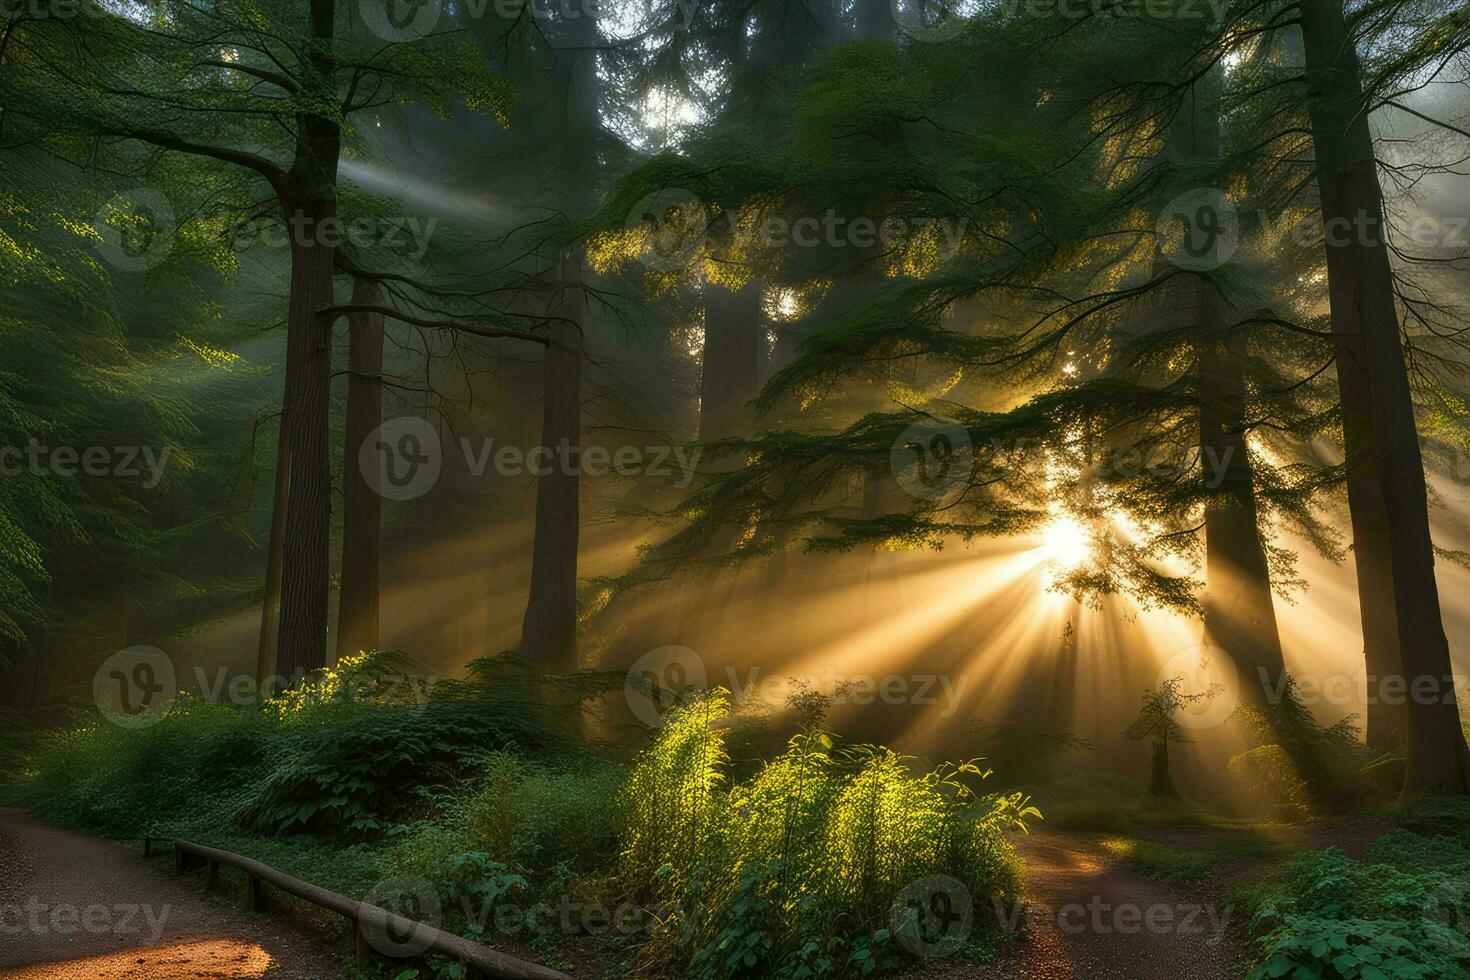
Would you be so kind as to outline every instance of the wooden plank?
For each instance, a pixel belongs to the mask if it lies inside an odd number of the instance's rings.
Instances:
[[[426,950],[457,958],[487,976],[499,980],[570,980],[566,974],[498,952],[482,944],[303,881],[248,857],[175,838],[173,842],[182,869],[186,854],[194,854],[209,861],[234,867],[287,893],[350,919],[357,925],[359,955],[365,940],[365,929],[377,929],[385,933],[413,934],[416,944],[424,944]]]

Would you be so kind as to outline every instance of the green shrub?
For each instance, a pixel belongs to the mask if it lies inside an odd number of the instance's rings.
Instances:
[[[1280,746],[1267,743],[1235,756],[1228,761],[1227,772],[1251,811],[1274,819],[1297,820],[1307,817],[1311,809],[1311,800],[1306,783],[1298,772],[1295,763]]]
[[[1261,899],[1252,922],[1257,956],[1248,980],[1263,980],[1283,976],[1342,980],[1395,978],[1422,980],[1470,977],[1470,950],[1463,911],[1466,865],[1446,862],[1406,869],[1392,865],[1351,860],[1335,847],[1302,855],[1291,865],[1276,896]]]
[[[939,873],[959,879],[978,903],[1017,901],[1020,881],[1016,859],[1002,832],[1037,814],[1020,795],[978,795],[970,785],[986,775],[973,765],[947,766],[925,773],[915,771],[911,760],[875,746],[837,748],[831,735],[812,725],[790,740],[786,751],[739,784],[729,785],[721,724],[729,708],[728,693],[717,689],[670,713],[650,748],[638,759],[619,798],[625,879],[642,885],[643,896],[681,910],[679,929],[649,945],[671,967],[687,956],[685,970],[697,977],[798,977],[863,974],[896,961],[903,951],[892,929],[894,900],[909,883]],[[688,948],[674,940],[687,935]]]

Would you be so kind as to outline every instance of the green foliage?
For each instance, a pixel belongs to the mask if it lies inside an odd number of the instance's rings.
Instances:
[[[1462,978],[1470,976],[1470,921],[1464,916],[1465,876],[1470,869],[1462,849],[1457,859],[1418,864],[1401,861],[1394,864],[1352,860],[1336,848],[1301,855],[1289,868],[1276,894],[1261,898],[1252,923],[1256,960],[1248,978],[1305,977],[1335,980],[1403,978]],[[1369,852],[1381,854],[1406,842],[1400,837],[1376,842]],[[1435,844],[1428,842],[1411,850],[1419,858]]]
[[[813,724],[791,739],[786,751],[734,786],[725,780],[724,729],[729,693],[715,689],[670,712],[649,749],[636,761],[620,799],[624,873],[651,897],[674,907],[693,946],[687,969],[701,977],[760,976],[797,977],[860,974],[879,968],[901,952],[890,930],[891,906],[904,886],[927,875],[943,873],[962,881],[977,902],[1017,899],[1019,871],[1003,832],[1039,815],[1020,794],[979,796],[971,785],[987,775],[972,763],[916,773],[912,760],[872,746],[839,747],[832,736]],[[668,936],[650,954],[671,966],[690,952]]]
[[[1301,819],[1310,813],[1311,801],[1306,784],[1293,761],[1280,746],[1272,744],[1259,746],[1230,758],[1226,769],[1241,793],[1239,798],[1247,802],[1258,812],[1277,819]]]
[[[543,706],[525,697],[525,691],[478,680],[433,683],[404,674],[400,655],[375,653],[346,660],[279,698],[243,708],[181,696],[164,719],[149,727],[129,730],[96,721],[48,737],[33,759],[34,776],[23,789],[49,817],[117,832],[163,832],[166,828],[235,826],[264,834],[308,831],[329,836],[360,837],[377,831],[421,805],[425,792],[467,775],[487,751],[516,745],[526,752],[550,751],[566,742],[542,721]]]

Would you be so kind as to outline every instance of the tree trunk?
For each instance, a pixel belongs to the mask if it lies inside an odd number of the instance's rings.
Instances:
[[[705,288],[704,343],[701,380],[700,439],[705,441],[750,434],[752,414],[748,404],[759,392],[759,367],[763,346],[760,283],[753,279],[733,293],[716,283],[708,283]]]
[[[283,416],[279,426],[275,469],[271,524],[267,546],[267,562],[257,656],[256,679],[262,686],[276,671],[278,649],[283,562],[290,481],[290,464],[289,441]]]
[[[283,560],[277,671],[292,685],[308,672],[325,666],[328,611],[331,477],[328,446],[331,345],[329,319],[317,311],[333,304],[334,249],[323,229],[325,222],[335,220],[335,207],[330,201],[310,200],[284,207],[292,233],[292,267],[287,329],[287,354],[283,422],[289,442],[290,479]]]
[[[1402,668],[1410,692],[1421,680],[1432,687],[1433,697],[1410,697],[1405,713],[1407,760],[1404,793],[1433,789],[1463,792],[1470,788],[1470,758],[1450,678],[1452,670],[1437,589],[1424,474],[1384,228],[1383,205],[1357,54],[1346,28],[1341,0],[1302,0],[1301,17],[1318,178],[1324,220],[1333,330],[1351,353],[1359,343],[1368,384],[1366,394],[1349,384],[1342,388],[1344,416],[1371,420],[1371,442],[1385,509]]]
[[[1205,642],[1224,650],[1234,661],[1243,700],[1259,708],[1269,708],[1284,679],[1285,667],[1271,587],[1269,565],[1259,525],[1253,468],[1244,431],[1247,393],[1244,360],[1231,346],[1232,310],[1213,282],[1203,278],[1196,281],[1192,307],[1199,335],[1196,376],[1200,400],[1199,435],[1201,476],[1217,483],[1205,507],[1206,587],[1203,605]],[[1187,157],[1206,163],[1221,157],[1220,105],[1223,77],[1216,71],[1195,86],[1170,138]]]
[[[553,673],[577,670],[577,606],[576,602],[579,520],[580,390],[583,328],[586,322],[586,301],[581,286],[582,266],[580,254],[570,253],[561,258],[556,276],[559,291],[552,305],[544,370],[545,390],[537,488],[531,588],[523,622],[520,652]]]
[[[1227,652],[1236,663],[1242,699],[1259,707],[1268,707],[1272,692],[1281,690],[1285,668],[1270,582],[1269,566],[1259,527],[1253,469],[1244,432],[1246,391],[1243,362],[1215,332],[1226,328],[1224,303],[1211,283],[1200,282],[1199,308],[1205,335],[1201,347],[1197,379],[1200,391],[1199,434],[1203,475],[1221,480],[1205,509],[1206,581],[1204,624],[1206,642]]]
[[[1160,798],[1178,798],[1180,794],[1172,779],[1169,767],[1169,749],[1167,741],[1158,740],[1153,743],[1151,775],[1148,796]]]
[[[1361,338],[1339,334],[1337,340],[1336,363],[1342,413],[1347,474],[1347,486],[1364,647],[1366,682],[1366,744],[1384,750],[1403,740],[1404,705],[1393,703],[1398,694],[1391,690],[1386,697],[1382,689],[1384,680],[1402,673],[1395,604],[1388,516],[1378,476],[1371,417],[1358,412],[1372,403]]]
[[[336,653],[337,659],[377,649],[379,641],[380,561],[380,523],[381,499],[369,484],[359,462],[361,448],[382,423],[382,384],[384,333],[383,317],[375,314],[353,314],[349,316],[349,365],[343,463],[343,529]],[[382,305],[381,289],[373,281],[356,278],[351,302],[355,305]]]

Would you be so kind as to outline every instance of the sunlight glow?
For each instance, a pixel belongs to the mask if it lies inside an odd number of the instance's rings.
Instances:
[[[1040,551],[1044,560],[1050,567],[1052,571],[1060,576],[1077,569],[1088,561],[1091,556],[1091,543],[1089,531],[1076,518],[1063,514],[1054,518],[1044,529]]]

